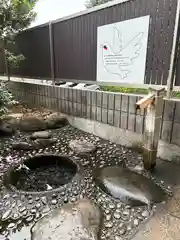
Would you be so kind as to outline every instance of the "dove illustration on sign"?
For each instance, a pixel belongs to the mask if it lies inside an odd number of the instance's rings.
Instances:
[[[142,32],[139,33],[134,36],[129,42],[125,43],[124,44],[122,38],[122,34],[115,26],[114,28],[114,34],[113,38],[112,45],[108,42],[104,42],[101,46],[102,50],[102,58],[104,67],[109,73],[119,75],[120,78],[123,79],[127,78],[130,73],[131,73],[131,69],[135,60],[139,57],[140,53],[140,50],[142,46],[142,40],[144,33]]]

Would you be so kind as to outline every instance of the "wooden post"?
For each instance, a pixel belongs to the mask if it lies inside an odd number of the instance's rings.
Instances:
[[[155,167],[158,147],[158,143],[160,135],[162,117],[163,107],[163,103],[164,99],[165,91],[164,89],[158,90],[154,89],[150,89],[152,95],[153,93],[154,97],[154,102],[151,104],[147,106],[147,114],[145,122],[145,126],[143,146],[143,156],[144,168],[147,170],[151,170]]]

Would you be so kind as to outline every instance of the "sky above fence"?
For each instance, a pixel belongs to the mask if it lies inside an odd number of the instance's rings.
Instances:
[[[35,10],[37,13],[37,17],[35,21],[33,22],[31,26],[36,26],[42,24],[51,20],[53,20],[72,14],[81,11],[85,9],[84,2],[85,4],[85,0],[74,0],[76,1],[70,0],[39,0],[35,8]]]

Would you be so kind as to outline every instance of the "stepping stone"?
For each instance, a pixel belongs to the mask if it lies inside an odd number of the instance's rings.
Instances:
[[[47,147],[52,145],[56,143],[56,140],[54,139],[36,139],[34,143],[35,143],[36,148]]]
[[[18,143],[13,143],[12,146],[13,149],[16,150],[24,150],[28,151],[33,149],[33,146],[27,142],[16,142]]]
[[[178,219],[174,217],[167,213],[168,212],[161,208],[160,208],[151,219],[142,226],[138,232],[132,239],[133,240],[153,240],[151,239],[158,240],[179,240],[180,238],[180,227],[179,229],[180,223],[180,219]]]
[[[126,204],[134,206],[140,206],[146,204],[149,206],[153,203],[156,203],[164,201],[166,196],[165,192],[151,180],[138,173],[131,171],[127,168],[125,168],[118,166],[110,166],[112,167],[107,167],[96,170],[94,174],[94,179],[97,185],[106,193],[116,199],[117,199]]]
[[[100,229],[100,222],[101,218],[99,208],[93,203],[87,199],[82,199],[75,203],[69,203],[65,204],[62,208],[56,209],[41,219],[32,227],[31,231],[32,235],[31,240],[46,240],[50,239],[63,240],[82,239],[95,240],[99,240],[98,236]]]
[[[50,132],[46,131],[40,131],[38,132],[34,132],[31,136],[30,138],[33,139],[39,139],[37,138],[43,139],[47,139],[51,137],[52,135]]]
[[[80,140],[78,139],[70,141],[69,145],[70,149],[79,154],[85,154],[94,152],[96,149],[96,145],[92,144],[94,143],[88,142],[84,139],[82,137]]]

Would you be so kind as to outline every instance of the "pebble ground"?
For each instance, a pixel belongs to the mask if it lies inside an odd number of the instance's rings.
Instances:
[[[71,126],[67,126],[58,130],[52,130],[53,138],[57,140],[54,145],[44,149],[27,151],[20,151],[12,150],[11,146],[16,140],[25,141],[29,137],[27,134],[0,140],[0,147],[1,151],[0,160],[0,222],[0,239],[13,240],[30,240],[30,228],[34,222],[38,220],[43,215],[47,213],[52,209],[59,207],[68,202],[74,202],[80,198],[87,197],[93,200],[101,208],[103,215],[101,234],[100,239],[119,240],[129,239],[138,229],[142,223],[146,221],[155,211],[156,206],[152,207],[152,211],[148,211],[147,206],[135,208],[130,206],[116,201],[101,191],[94,183],[92,178],[93,170],[99,167],[122,164],[124,162],[130,168],[142,166],[142,155],[134,152],[130,149],[103,140],[91,134],[79,130]],[[10,166],[14,165],[27,158],[32,157],[40,153],[66,154],[72,157],[80,169],[79,174],[76,175],[71,182],[58,191],[53,193],[26,194],[19,192],[13,192],[5,187],[3,181],[3,177]],[[74,139],[79,139],[82,137],[98,146],[96,154],[91,154],[90,157],[86,156],[80,156],[69,149],[69,142]],[[142,173],[157,183],[169,193],[171,192],[170,187],[163,184],[165,183],[156,179],[144,171]]]

